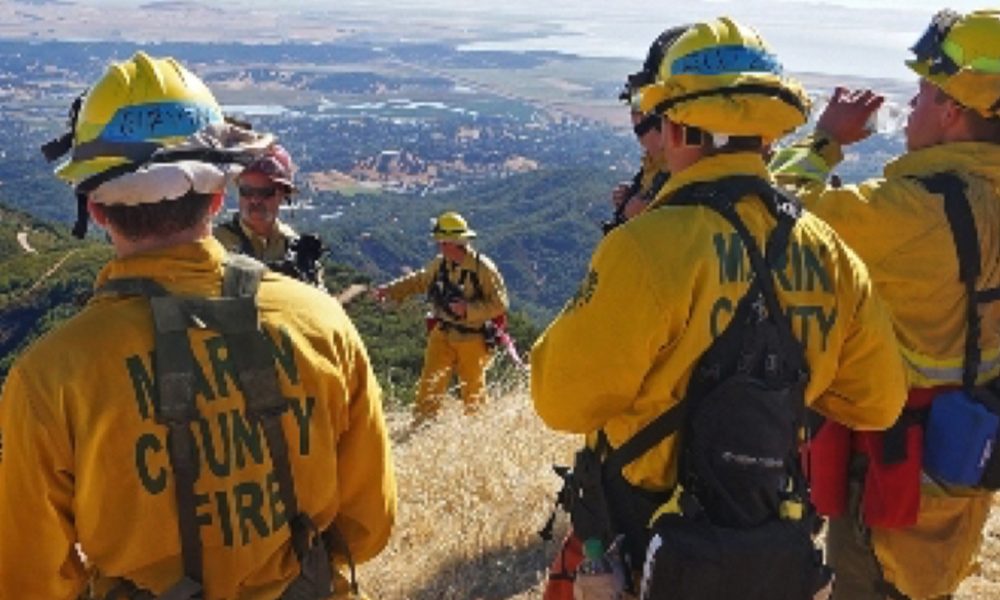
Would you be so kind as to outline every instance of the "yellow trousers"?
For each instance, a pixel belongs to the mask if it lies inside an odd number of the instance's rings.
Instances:
[[[950,598],[961,582],[976,569],[975,561],[992,498],[989,494],[961,497],[929,493],[930,484],[926,484],[921,496],[917,524],[901,529],[865,528],[858,525],[859,483],[852,482],[851,514],[830,520],[826,541],[828,554],[836,575],[833,600],[884,600],[886,596],[875,583],[883,578],[912,600],[934,600]]]
[[[447,392],[453,372],[457,374],[460,384],[461,396],[467,414],[473,412],[485,399],[485,371],[489,358],[489,352],[482,337],[477,335],[452,335],[436,326],[429,334],[414,411],[416,418],[423,419],[433,417],[440,408],[442,398]]]
[[[982,534],[989,512],[991,501],[991,495],[964,497],[934,496],[923,494],[917,522],[913,527],[899,530],[872,529],[872,536],[875,552],[888,580],[900,590],[915,600],[940,597],[953,593],[960,583],[976,569],[975,561],[982,539]]]

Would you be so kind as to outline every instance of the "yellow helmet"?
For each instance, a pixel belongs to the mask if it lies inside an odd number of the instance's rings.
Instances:
[[[458,243],[463,243],[476,236],[476,232],[470,229],[465,219],[457,212],[450,211],[442,214],[436,219],[432,221],[433,227],[432,232],[432,236],[436,241],[440,241]]]
[[[987,118],[1000,116],[1000,11],[992,10],[976,11],[964,16],[948,9],[937,13],[926,31],[912,48],[916,58],[906,62],[907,66],[963,105],[977,111]]]
[[[642,112],[654,111],[677,123],[700,128],[712,133],[740,136],[760,136],[768,142],[785,134],[807,121],[810,101],[799,83],[783,75],[782,67],[757,32],[726,17],[691,26],[667,48],[656,82],[642,90]]]
[[[69,151],[70,158],[57,167],[54,174],[78,188],[89,179],[100,179],[112,169],[127,170],[127,166],[141,164],[158,148],[178,143],[207,125],[223,122],[222,111],[213,95],[202,81],[172,58],[152,58],[140,50],[128,61],[110,65],[104,75],[86,94],[75,115],[71,115],[72,137],[64,147],[54,152],[53,159]]]

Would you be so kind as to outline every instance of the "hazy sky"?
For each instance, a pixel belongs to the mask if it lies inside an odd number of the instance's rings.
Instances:
[[[648,0],[494,0],[489,2],[462,0],[283,0],[280,5],[271,0],[241,0],[218,3],[230,9],[241,7],[268,13],[273,11],[308,12],[333,24],[349,23],[358,18],[379,24],[381,32],[401,38],[435,31],[438,24],[447,23],[450,28],[472,32],[502,32],[505,39],[486,39],[468,46],[473,49],[554,50],[590,56],[633,58],[640,63],[651,41],[666,27],[728,14],[759,29],[788,70],[907,79],[912,77],[902,62],[909,57],[908,49],[925,28],[934,12],[944,5],[964,13],[984,6],[980,1],[956,0],[669,0],[656,2]],[[80,0],[80,4],[136,7],[151,0]],[[217,0],[194,0],[212,4]]]

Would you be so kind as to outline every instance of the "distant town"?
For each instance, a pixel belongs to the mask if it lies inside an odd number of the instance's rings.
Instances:
[[[321,201],[324,194],[391,193],[426,195],[541,168],[582,167],[626,172],[637,163],[639,151],[622,126],[628,117],[625,108],[615,107],[616,77],[595,78],[588,88],[573,82],[573,101],[560,100],[558,92],[544,90],[533,99],[499,87],[505,72],[525,69],[554,70],[569,57],[504,53],[462,53],[444,44],[414,44],[374,49],[351,43],[321,45],[289,44],[269,45],[174,43],[143,46],[151,53],[176,57],[203,77],[229,113],[277,136],[297,160],[306,197]],[[119,42],[0,42],[0,195],[6,202],[39,212],[38,185],[50,168],[37,152],[40,144],[63,131],[69,105],[110,61],[128,58],[140,46]],[[587,104],[618,108],[617,119],[609,119]],[[69,215],[41,208],[41,215],[66,219]]]

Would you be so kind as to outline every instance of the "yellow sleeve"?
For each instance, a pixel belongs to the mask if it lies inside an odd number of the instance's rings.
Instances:
[[[906,179],[894,180],[890,185],[884,178],[873,178],[856,185],[830,186],[825,183],[830,170],[844,158],[840,147],[821,133],[817,133],[789,147],[778,151],[770,163],[775,179],[783,186],[795,192],[808,210],[828,223],[837,233],[866,263],[876,281],[881,281],[879,263],[902,246],[912,243],[912,239],[899,235],[900,230],[919,232],[926,228],[926,216],[913,205],[913,199],[926,196],[923,186],[917,181]],[[887,225],[892,223],[894,235],[885,235]]]
[[[818,184],[824,186],[832,169],[843,160],[842,148],[832,138],[820,131],[817,131],[785,148],[779,149],[772,158],[768,167],[773,176],[781,185],[798,188]]]
[[[537,341],[531,352],[531,393],[536,411],[547,425],[554,429],[574,433],[589,433],[604,426],[610,418],[619,416],[631,406],[657,352],[677,338],[680,325],[667,311],[681,312],[685,310],[679,298],[676,307],[659,300],[649,281],[648,268],[636,243],[625,231],[616,231],[601,241],[592,259],[588,273],[575,295]]]
[[[77,598],[86,586],[86,573],[74,546],[76,540],[73,511],[74,485],[74,461],[66,422],[47,410],[15,365],[7,378],[0,401],[0,598],[43,598],[57,600]]]
[[[508,310],[508,298],[505,284],[500,273],[493,262],[487,257],[479,255],[479,263],[478,276],[482,290],[483,297],[475,302],[470,302],[467,306],[466,321],[472,323],[483,323],[504,313]]]
[[[842,274],[854,273],[854,277],[844,277],[838,285],[843,288],[852,287],[838,292],[838,297],[857,301],[842,303],[839,308],[846,320],[843,343],[836,361],[836,372],[830,385],[822,391],[812,405],[818,412],[855,430],[869,430],[886,429],[896,421],[906,400],[908,386],[905,369],[888,309],[875,290],[864,265],[851,249],[842,245]]]
[[[383,549],[389,538],[395,519],[397,504],[397,491],[389,441],[382,408],[381,391],[371,367],[368,355],[355,328],[350,324],[348,342],[353,349],[347,366],[350,390],[350,403],[348,409],[348,424],[337,443],[339,466],[337,470],[341,504],[335,522],[351,550],[353,559],[359,563],[371,559]]]
[[[436,257],[423,268],[389,282],[384,286],[387,298],[395,302],[400,302],[413,295],[418,295],[426,293],[439,267],[441,257]]]

